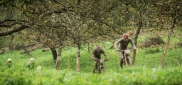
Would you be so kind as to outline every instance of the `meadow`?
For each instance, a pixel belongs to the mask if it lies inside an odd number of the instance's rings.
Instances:
[[[106,69],[103,73],[99,74],[93,74],[92,72],[94,68],[94,62],[91,58],[92,52],[88,52],[87,46],[82,46],[81,53],[80,62],[80,66],[81,72],[76,72],[76,48],[72,47],[65,47],[62,52],[60,69],[58,70],[55,69],[55,64],[52,57],[51,51],[42,52],[42,48],[31,52],[31,56],[27,56],[26,54],[20,54],[20,51],[12,50],[14,51],[9,51],[2,55],[0,55],[0,85],[123,85],[121,84],[128,85],[182,85],[182,51],[181,47],[177,46],[176,47],[176,43],[181,41],[180,37],[172,36],[170,45],[166,55],[164,68],[161,68],[161,61],[164,48],[165,44],[157,46],[153,46],[145,48],[138,48],[136,56],[135,64],[132,66],[125,66],[122,70],[119,65],[119,60],[118,51],[109,48],[114,44],[108,41],[99,42],[101,46],[105,51],[109,58],[109,61],[105,62]],[[25,66],[31,57],[35,58],[36,68],[32,70],[26,68]],[[6,67],[5,64],[8,58],[11,58],[14,65],[13,67],[9,68]],[[141,42],[145,41],[145,37],[141,36],[138,41]],[[165,42],[167,37],[165,35],[162,37]],[[105,57],[102,55],[103,59]],[[132,52],[131,55],[132,57]]]

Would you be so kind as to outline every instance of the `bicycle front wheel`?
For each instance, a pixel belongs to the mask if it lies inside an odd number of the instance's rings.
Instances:
[[[103,72],[102,71],[102,67],[100,63],[98,67],[99,73]]]

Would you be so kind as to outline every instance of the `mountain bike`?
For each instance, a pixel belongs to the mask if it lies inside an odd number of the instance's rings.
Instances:
[[[99,74],[102,73],[102,72],[105,68],[103,65],[104,62],[108,60],[106,59],[100,59],[100,60],[96,62],[96,68],[94,68],[93,73],[96,73],[97,70]]]
[[[131,65],[131,60],[129,55],[128,57],[125,55],[130,54],[130,50],[126,49],[128,50],[120,50],[120,52],[123,52],[123,59],[119,61],[121,62],[122,61],[123,61],[122,66],[124,64],[125,65],[129,65],[127,64]]]

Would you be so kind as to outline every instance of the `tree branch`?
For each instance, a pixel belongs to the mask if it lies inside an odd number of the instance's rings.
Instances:
[[[26,24],[19,26],[20,27],[10,29],[6,31],[0,32],[0,36],[4,36],[11,35],[13,33],[18,32],[29,27],[29,23],[27,24]]]
[[[3,24],[1,25],[0,23],[0,27],[9,27],[13,26],[17,24],[23,24],[19,22],[15,22],[10,24],[8,22],[8,25]]]
[[[2,20],[1,19],[0,24],[2,24],[6,22],[15,21],[17,20],[9,19],[4,19],[6,20]]]

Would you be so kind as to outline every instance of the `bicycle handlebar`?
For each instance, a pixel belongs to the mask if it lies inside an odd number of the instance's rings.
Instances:
[[[130,53],[130,50],[126,49],[128,50],[119,50],[119,52],[120,52]]]
[[[108,59],[99,59],[98,62],[103,63],[106,61],[110,60]]]
[[[117,51],[122,52],[126,51],[127,50],[134,51],[139,49],[129,49],[123,50],[117,49]]]

